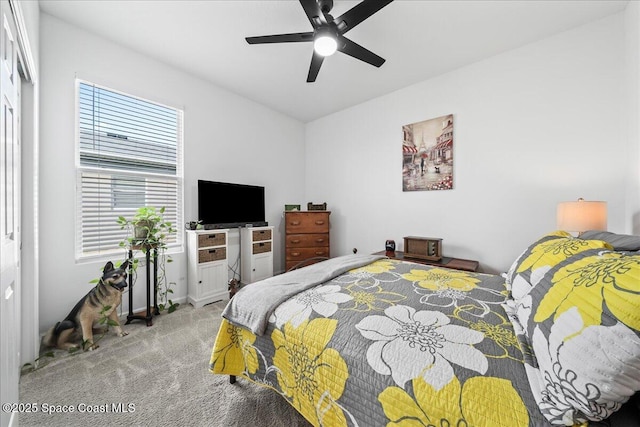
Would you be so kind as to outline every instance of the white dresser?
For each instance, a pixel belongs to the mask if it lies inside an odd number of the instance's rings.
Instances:
[[[240,229],[241,277],[241,283],[246,284],[251,283],[273,276],[273,226],[265,226],[263,227],[249,227]]]
[[[228,265],[227,258],[228,230],[205,230],[187,231],[188,285],[187,301],[197,308],[212,302],[229,298],[228,289]]]

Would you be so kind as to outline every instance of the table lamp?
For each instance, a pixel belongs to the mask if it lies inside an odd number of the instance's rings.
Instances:
[[[559,229],[571,232],[579,232],[578,236],[588,230],[607,230],[607,207],[606,202],[600,201],[587,201],[580,198],[576,201],[572,202],[562,202],[558,204],[557,211],[557,226]]]

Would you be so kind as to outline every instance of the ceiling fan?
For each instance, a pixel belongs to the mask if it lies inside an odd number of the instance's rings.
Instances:
[[[307,83],[315,81],[325,56],[332,55],[336,50],[380,68],[386,59],[384,59],[349,39],[343,35],[394,0],[364,0],[335,19],[330,13],[333,6],[333,0],[299,0],[314,30],[308,32],[246,37],[246,41],[250,44],[281,43],[294,42],[314,42],[314,49],[307,78]]]

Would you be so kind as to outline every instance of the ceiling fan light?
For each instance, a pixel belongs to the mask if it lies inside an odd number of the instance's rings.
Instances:
[[[329,56],[335,53],[337,49],[337,42],[335,38],[331,36],[327,35],[321,35],[323,36],[316,37],[314,41],[314,48],[316,52],[320,55],[325,56]]]

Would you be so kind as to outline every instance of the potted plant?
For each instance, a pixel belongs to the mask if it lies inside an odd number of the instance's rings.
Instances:
[[[149,250],[157,250],[158,258],[157,270],[158,274],[156,292],[159,297],[158,309],[162,311],[166,308],[170,314],[180,305],[172,301],[168,295],[173,293],[172,287],[176,282],[168,282],[166,275],[166,263],[173,261],[166,253],[168,237],[176,231],[172,223],[164,218],[165,207],[158,208],[151,206],[144,206],[137,209],[134,215],[130,220],[120,215],[117,221],[121,228],[129,230],[127,237],[120,242],[120,246],[127,250],[139,250],[145,253]],[[137,268],[138,261],[134,256],[132,262],[134,274]]]
[[[118,223],[124,228],[131,224],[133,228],[133,238],[136,240],[143,241],[157,237],[155,231],[156,224],[159,224],[162,228],[163,216],[164,208],[160,208],[162,212],[158,212],[154,206],[145,206],[137,209],[135,214],[130,221],[121,216],[118,218]]]

